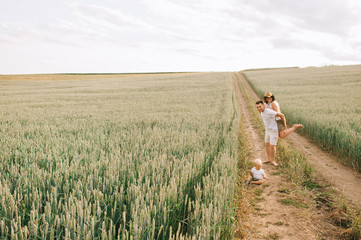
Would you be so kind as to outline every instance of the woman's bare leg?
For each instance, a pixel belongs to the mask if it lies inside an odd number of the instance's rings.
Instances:
[[[292,127],[284,130],[279,133],[279,138],[284,138],[291,134],[293,132],[297,129],[299,128],[303,128],[304,126],[301,124],[294,124]]]

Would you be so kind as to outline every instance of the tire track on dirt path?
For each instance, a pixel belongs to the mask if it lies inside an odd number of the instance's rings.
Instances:
[[[308,157],[315,166],[317,171],[321,177],[323,179],[334,186],[337,190],[347,197],[348,200],[354,204],[359,208],[361,207],[361,174],[354,170],[343,165],[339,163],[335,157],[319,148],[316,144],[312,143],[311,141],[295,132],[287,137],[286,141],[290,143],[299,150],[309,156]],[[260,99],[254,91],[242,73],[240,73],[239,76],[246,85],[249,91],[252,95],[256,101]]]
[[[245,125],[247,132],[248,139],[252,141],[252,142],[259,143],[262,141],[252,124],[251,121],[247,108],[246,104],[244,99],[242,98],[241,93],[237,79],[237,75],[233,74],[233,81],[237,96],[238,102],[240,106],[242,114],[243,118],[244,116]],[[250,150],[252,158],[258,158],[265,159],[266,155],[266,152],[264,147],[260,144],[254,144]]]
[[[252,185],[248,185],[246,191],[253,191],[255,195],[255,200],[249,200],[254,202],[254,209],[248,219],[242,223],[246,232],[242,233],[241,239],[250,239],[254,240],[261,239],[287,239],[291,240],[308,239],[316,239],[321,234],[331,236],[337,236],[337,230],[334,226],[323,220],[321,216],[311,217],[309,213],[305,213],[305,210],[291,206],[284,205],[281,201],[285,197],[280,189],[287,189],[290,183],[286,182],[283,177],[279,174],[278,169],[269,164],[264,164],[263,168],[267,174],[268,178],[264,184],[260,186]],[[250,114],[247,108],[245,99],[242,97],[238,82],[239,74],[233,73],[233,82],[244,120],[248,140],[251,150],[251,155],[250,160],[257,158],[266,159],[266,154],[264,140],[260,138],[255,128],[252,124]],[[237,231],[234,238],[237,239]]]

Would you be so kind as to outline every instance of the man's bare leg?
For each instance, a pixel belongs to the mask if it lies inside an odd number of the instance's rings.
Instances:
[[[305,127],[301,124],[294,124],[292,127],[282,131],[279,134],[279,138],[284,138],[291,134],[293,132],[297,129],[300,128],[301,128]]]
[[[278,165],[275,161],[276,150],[276,146],[274,145],[269,144],[271,143],[266,143],[266,147],[267,157],[268,160],[263,163],[270,163],[274,165],[274,166],[278,166]]]
[[[277,166],[279,165],[275,162],[276,150],[276,145],[271,145],[270,143],[270,160],[271,164],[275,165],[273,166]]]
[[[264,163],[270,163],[271,162],[270,159],[270,153],[271,155],[270,150],[270,143],[266,143],[266,149],[267,157],[267,161],[264,161]]]

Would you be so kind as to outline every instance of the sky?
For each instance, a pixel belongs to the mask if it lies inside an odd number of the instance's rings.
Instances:
[[[355,0],[175,0],[0,0],[0,74],[63,73],[111,73],[156,72],[213,71],[238,71],[251,68],[293,67],[361,64],[361,1]]]

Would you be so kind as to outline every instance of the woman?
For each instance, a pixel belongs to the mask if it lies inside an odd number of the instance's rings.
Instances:
[[[280,107],[274,96],[271,92],[266,92],[263,98],[266,105],[266,108],[269,108],[281,114]],[[298,128],[302,128],[305,127],[301,124],[295,124],[290,128],[286,128],[282,129],[282,122],[279,120],[282,120],[278,117],[276,117],[276,120],[278,124],[279,136],[279,138],[284,138],[286,137]]]

